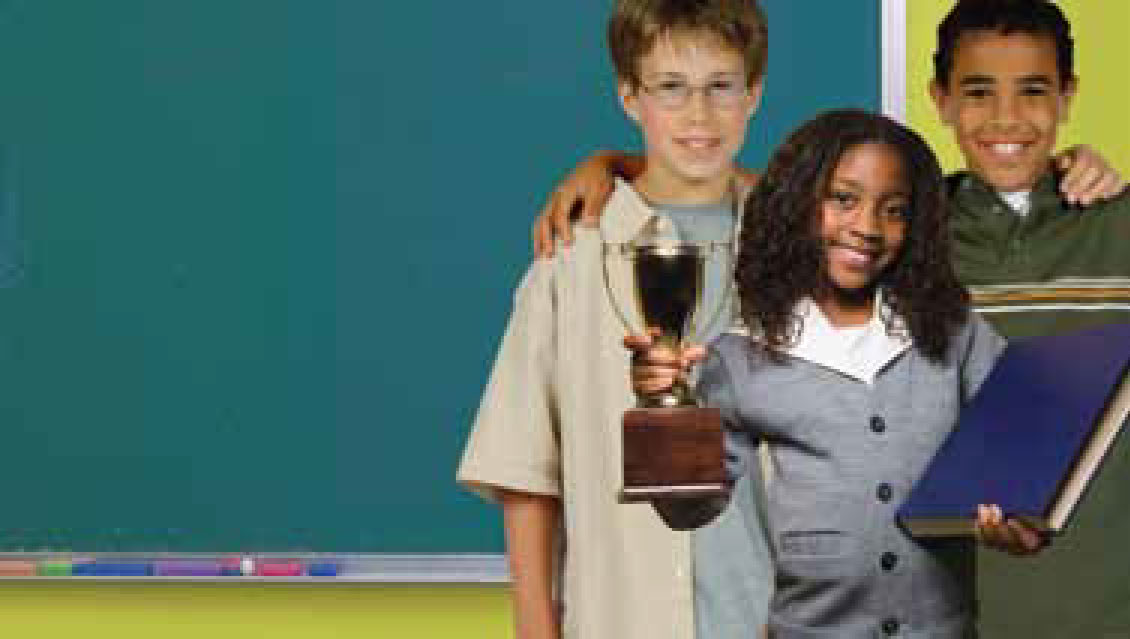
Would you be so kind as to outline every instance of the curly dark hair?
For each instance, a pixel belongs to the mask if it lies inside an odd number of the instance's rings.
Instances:
[[[958,281],[951,264],[948,219],[942,173],[934,154],[918,135],[886,117],[854,109],[828,111],[798,128],[773,155],[765,172],[746,202],[736,268],[737,291],[743,320],[750,329],[761,334],[767,354],[777,363],[783,360],[782,350],[795,339],[799,326],[793,310],[802,297],[818,295],[827,290],[826,259],[817,221],[834,171],[843,154],[860,144],[877,143],[891,147],[903,160],[912,190],[905,241],[898,256],[881,276],[878,285],[885,302],[902,318],[916,348],[934,362],[943,359],[952,334],[966,321],[969,310],[969,294]]]

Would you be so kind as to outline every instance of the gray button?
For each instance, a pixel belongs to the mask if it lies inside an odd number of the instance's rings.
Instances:
[[[871,418],[870,423],[870,427],[873,432],[877,433],[881,433],[885,432],[886,428],[885,420],[880,416],[876,415]]]
[[[898,562],[898,556],[891,552],[885,552],[881,557],[880,566],[885,571],[890,571],[894,569]]]
[[[893,618],[887,618],[882,623],[882,629],[883,633],[889,636],[897,634],[900,626],[899,622]]]
[[[893,489],[891,485],[886,483],[882,483],[877,487],[876,494],[877,498],[882,502],[887,503],[893,498]]]

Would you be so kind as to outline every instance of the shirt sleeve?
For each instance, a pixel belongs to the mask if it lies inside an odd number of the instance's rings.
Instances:
[[[708,353],[701,367],[698,380],[697,392],[704,405],[720,409],[724,431],[725,445],[725,461],[727,475],[732,482],[750,471],[760,471],[750,467],[758,462],[753,452],[757,445],[756,439],[750,431],[743,426],[739,417],[738,404],[732,377],[725,360],[715,345],[708,349]]]
[[[554,380],[556,356],[555,323],[554,260],[538,260],[529,268],[515,294],[513,308],[456,475],[459,483],[489,500],[497,502],[499,489],[550,495],[560,495],[559,415]]]
[[[961,365],[962,391],[962,402],[963,406],[972,397],[986,378],[1006,346],[1006,340],[1002,337],[980,316],[972,314],[968,327],[968,336]]]

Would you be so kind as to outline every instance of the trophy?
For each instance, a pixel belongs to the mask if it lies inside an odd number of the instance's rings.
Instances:
[[[657,328],[656,345],[677,350],[687,343],[703,343],[708,330],[728,301],[732,247],[725,243],[691,243],[661,240],[653,236],[627,243],[604,245],[604,275],[609,298],[627,331],[638,335]],[[674,498],[699,498],[725,494],[729,488],[723,464],[723,435],[719,410],[700,407],[691,389],[681,379],[665,392],[637,394],[637,407],[626,412],[623,419],[623,484],[619,497],[622,503]],[[720,286],[719,290],[705,290],[706,285]]]

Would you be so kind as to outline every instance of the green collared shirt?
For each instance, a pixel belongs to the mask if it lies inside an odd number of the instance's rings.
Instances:
[[[1008,338],[1063,332],[1110,322],[1130,322],[1130,194],[1084,209],[1067,207],[1060,199],[1052,173],[1045,175],[1033,189],[1030,213],[1024,216],[1014,213],[993,189],[972,174],[960,173],[950,177],[950,187],[954,261],[959,279],[972,290],[975,308]]]
[[[1011,338],[1068,331],[1111,322],[1130,322],[1130,195],[1084,209],[1069,208],[1061,202],[1051,173],[1040,180],[1032,194],[1032,209],[1025,217],[1013,213],[997,193],[976,177],[965,173],[950,177],[954,262],[959,278],[973,292],[975,308],[1004,335]],[[987,549],[978,553],[978,583],[981,636],[990,639],[1062,639],[1070,637],[1130,637],[1130,558],[1124,545],[1130,537],[1130,438],[1123,436],[1112,450],[1064,535],[1035,558],[1017,558]]]

